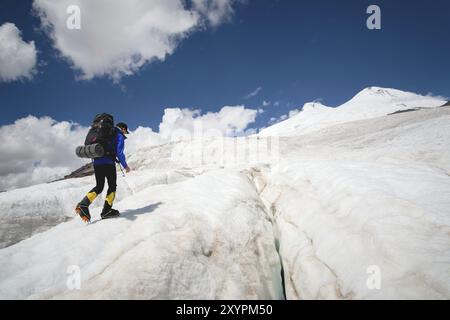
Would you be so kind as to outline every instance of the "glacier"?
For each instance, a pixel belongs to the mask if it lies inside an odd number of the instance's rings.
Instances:
[[[93,204],[93,223],[87,226],[74,216],[73,207],[93,183],[92,177],[66,180],[0,193],[1,236],[0,241],[0,298],[9,299],[450,299],[450,108],[443,99],[371,86],[340,107],[332,108],[316,103],[306,104],[300,113],[251,137],[223,138],[178,141],[139,149],[129,156],[129,164],[136,170],[126,176],[119,176],[116,206],[123,214],[116,220],[99,221],[102,198]],[[67,285],[72,265],[80,269],[80,287],[74,290]],[[276,157],[260,157],[257,153],[273,146],[276,141]],[[230,155],[239,148],[245,151],[241,162]],[[374,276],[370,270],[377,270],[378,284],[375,289],[369,282]],[[199,161],[192,161],[196,154],[201,156]]]

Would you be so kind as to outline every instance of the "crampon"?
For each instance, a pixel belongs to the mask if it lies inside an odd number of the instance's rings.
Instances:
[[[79,215],[83,222],[88,223],[90,223],[91,217],[89,212],[89,208],[78,205],[75,210],[76,214]]]

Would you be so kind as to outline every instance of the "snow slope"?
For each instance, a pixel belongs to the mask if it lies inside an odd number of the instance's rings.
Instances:
[[[73,212],[74,206],[95,184],[92,177],[85,177],[60,181],[53,183],[37,185],[25,188],[13,190],[8,192],[0,193],[0,248],[8,246],[33,235],[47,230],[55,225],[73,218]],[[165,184],[176,181],[181,181],[186,178],[183,170],[152,170],[143,172],[138,176],[132,175],[125,180],[119,173],[118,178],[118,184],[117,201],[130,196],[134,190],[140,190],[146,186]],[[92,208],[102,207],[105,199],[103,194],[92,204]]]
[[[266,213],[254,188],[245,175],[224,170],[219,172],[211,172],[180,183],[151,186],[145,188],[119,203],[117,208],[123,212],[122,218],[94,223],[86,227],[77,220],[63,223],[45,232],[0,251],[0,266],[4,271],[0,276],[1,298],[72,298],[95,299],[101,298],[116,299],[234,299],[238,298],[261,299],[279,299],[283,298],[280,261],[276,253],[270,217]],[[66,287],[67,276],[66,270],[71,265],[80,266],[82,273],[81,290],[71,291]],[[99,218],[99,210],[94,210],[95,221]]]
[[[137,169],[125,178],[119,177],[117,208],[124,212],[121,218],[84,226],[79,219],[59,223],[72,215],[73,204],[89,189],[93,177],[63,181],[0,194],[0,214],[4,231],[18,218],[33,217],[33,223],[45,220],[46,213],[58,202],[61,206],[52,213],[56,226],[44,225],[46,232],[32,233],[18,226],[14,233],[20,242],[0,250],[0,298],[21,298],[44,299],[52,298],[237,299],[282,299],[284,290],[288,299],[450,299],[450,107],[431,107],[441,103],[429,97],[411,99],[411,94],[388,90],[398,98],[388,106],[380,102],[378,110],[373,112],[367,106],[349,102],[341,120],[336,115],[336,123],[314,124],[318,116],[306,119],[308,130],[290,125],[291,119],[274,127],[281,137],[232,138],[185,141],[141,149],[128,158],[130,165]],[[77,265],[81,271],[81,290],[70,290],[66,284],[68,280],[67,267]],[[370,99],[372,106],[384,99],[378,91],[369,99],[367,90],[352,100]],[[421,109],[397,114],[399,104]],[[100,199],[93,210],[95,220],[99,219]],[[257,153],[270,149],[277,151],[264,158]]]
[[[293,136],[308,133],[337,124],[353,121],[373,118],[382,116],[399,111],[420,108],[429,108],[438,107],[443,105],[447,102],[442,99],[429,96],[423,96],[408,92],[385,88],[371,87],[362,91],[349,101],[342,105],[336,108],[328,107],[317,102],[304,104],[302,111],[287,120],[274,125],[261,131],[260,136]]]
[[[261,196],[267,206],[271,207],[280,231],[280,254],[283,260],[287,297],[294,299],[340,298],[353,299],[415,299],[426,298],[449,299],[450,292],[450,107],[413,112],[348,123],[324,129],[313,134],[284,139],[282,145],[290,147],[284,158],[267,173],[265,189]],[[381,286],[379,290],[371,290],[367,285],[371,265],[380,269]]]

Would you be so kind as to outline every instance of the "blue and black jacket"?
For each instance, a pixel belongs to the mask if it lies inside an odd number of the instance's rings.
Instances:
[[[123,168],[127,168],[128,166],[126,160],[125,154],[124,153],[125,141],[126,137],[123,134],[120,129],[116,127],[115,129],[116,131],[114,141],[114,145],[111,145],[111,149],[114,148],[115,154],[116,156]],[[115,164],[115,161],[110,157],[105,156],[105,157],[98,158],[94,159],[94,166],[110,164]]]

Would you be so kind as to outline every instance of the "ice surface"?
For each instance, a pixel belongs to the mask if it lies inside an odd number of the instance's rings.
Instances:
[[[68,180],[0,193],[1,242],[5,248],[0,250],[0,298],[50,298],[235,299],[283,299],[285,290],[287,299],[450,299],[450,107],[436,107],[446,103],[434,98],[420,96],[391,89],[368,88],[337,109],[331,109],[319,104],[307,105],[303,112],[251,138],[208,139],[177,142],[139,149],[129,157],[130,166],[137,170],[124,177],[119,176],[116,206],[123,214],[121,218],[98,222],[102,198],[93,205],[94,223],[86,227],[79,219],[72,220],[74,204],[92,187],[92,177]],[[68,268],[75,265],[81,269],[81,290],[70,290]],[[276,144],[277,156],[258,157],[254,142]],[[232,157],[237,149],[243,150],[244,157]],[[419,109],[409,112],[394,114],[397,110]]]

